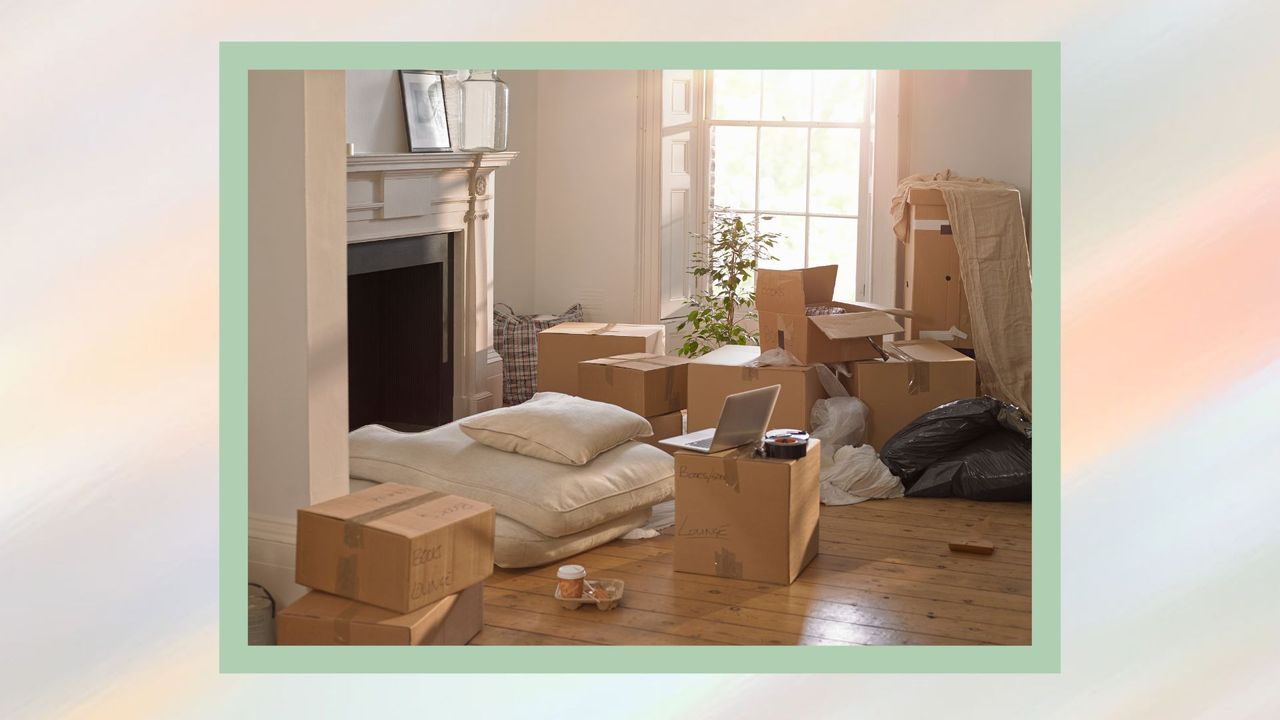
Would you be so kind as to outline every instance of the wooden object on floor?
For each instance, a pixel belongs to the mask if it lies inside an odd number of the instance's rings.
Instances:
[[[982,503],[960,499],[900,498],[840,507],[821,507],[820,553],[791,586],[674,572],[672,566],[673,538],[670,530],[651,540],[613,542],[559,563],[584,564],[590,576],[617,578],[627,583],[622,605],[609,613],[562,610],[554,596],[556,567],[496,571],[485,586],[485,629],[471,643],[491,645],[788,645],[829,644],[1028,645],[1031,641],[1031,503]],[[955,538],[981,536],[1000,551],[990,558],[950,552],[946,544]]]
[[[967,553],[981,555],[990,555],[994,553],[994,544],[989,541],[977,539],[969,539],[971,540],[953,541],[949,543],[949,549],[954,552]]]

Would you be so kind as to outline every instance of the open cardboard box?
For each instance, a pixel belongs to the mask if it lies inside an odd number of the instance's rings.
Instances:
[[[838,265],[829,266],[788,270],[759,269],[756,278],[756,307],[758,311],[762,351],[783,347],[805,364],[852,361],[882,357],[878,345],[883,336],[903,332],[903,328],[892,315],[909,316],[908,311],[863,303],[847,303],[833,300]],[[827,315],[806,315],[806,309],[814,306],[838,308],[843,312]]]

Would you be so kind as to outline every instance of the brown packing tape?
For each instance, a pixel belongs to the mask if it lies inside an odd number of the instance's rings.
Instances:
[[[734,553],[727,548],[723,547],[714,553],[714,559],[715,571],[717,576],[729,578],[740,579],[743,577],[743,563],[737,559]]]
[[[607,385],[611,387],[614,383],[614,364],[604,364],[604,380]]]
[[[607,333],[611,331],[616,327],[617,323],[608,323],[601,328],[597,328],[587,331],[587,334],[602,334]]]
[[[758,379],[759,375],[759,368],[755,367],[744,367],[742,368],[741,379],[744,381],[754,381]]]
[[[723,461],[725,485],[735,492],[740,492],[739,477],[737,465],[737,459],[726,457]]]
[[[351,638],[351,620],[360,611],[360,604],[354,601],[334,618],[334,644],[343,645],[349,645]]]
[[[664,396],[669,402],[673,399],[675,379],[676,374],[673,370],[669,370],[666,374],[666,379],[664,391]],[[664,367],[670,368],[670,365]]]
[[[913,395],[930,392],[930,369],[929,364],[924,362],[912,361],[908,366],[908,394]]]
[[[350,551],[360,549],[363,545],[363,532],[366,525],[380,519],[421,505],[446,496],[446,493],[433,491],[353,516],[344,521],[343,530],[344,547]],[[336,594],[354,598],[358,590],[358,553],[349,552],[338,559]]]
[[[881,351],[884,355],[907,364],[907,390],[909,395],[914,395],[930,391],[930,372],[928,363],[920,361],[895,346],[887,344]]]

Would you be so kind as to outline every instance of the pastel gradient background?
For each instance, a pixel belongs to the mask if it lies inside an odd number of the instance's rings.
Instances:
[[[1114,717],[1275,716],[1280,708],[1280,412],[1280,206],[1280,11],[1270,2],[1087,2],[733,3],[651,0],[631,10],[600,2],[409,3],[166,3],[11,3],[0,6],[0,126],[6,147],[0,179],[0,438],[0,619],[0,717],[449,716],[469,711],[525,717],[610,705],[609,717],[742,716]],[[219,40],[1046,40],[1062,42],[1062,186],[1062,671],[1059,675],[673,676],[219,676],[217,650],[217,106]]]

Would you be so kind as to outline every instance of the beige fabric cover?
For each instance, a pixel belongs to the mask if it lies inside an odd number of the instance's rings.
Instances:
[[[565,537],[673,497],[674,462],[672,456],[654,447],[632,440],[602,454],[584,467],[552,463],[487,447],[468,438],[455,422],[422,433],[402,433],[377,425],[365,426],[350,433],[350,474],[353,478],[384,482],[397,482],[466,497],[493,505],[497,512],[550,537]]]
[[[595,527],[563,537],[555,538],[544,535],[531,528],[503,515],[497,515],[495,523],[495,565],[505,568],[518,568],[542,566],[596,548],[648,523],[652,512],[650,508],[642,508],[605,522]],[[377,484],[371,481],[352,479],[350,483],[350,492],[354,493]]]
[[[631,530],[644,526],[649,520],[651,511],[648,507],[618,517],[577,533],[557,538],[549,537],[513,520],[498,515],[495,533],[495,564],[504,568],[520,568],[546,565],[595,548],[617,539]]]
[[[1010,185],[985,179],[953,176],[948,170],[942,173],[910,176],[901,182],[891,204],[894,233],[900,241],[905,240],[909,222],[906,211],[906,195],[912,187],[938,188],[944,197],[960,262],[961,276],[969,307],[975,354],[984,393],[1018,406],[1031,416],[1032,368],[1031,282],[1029,253],[1019,191]]]
[[[523,404],[493,410],[468,417],[458,422],[463,432],[476,441],[497,449],[557,463],[580,466],[589,462],[599,454],[637,437],[652,435],[652,428],[644,417],[615,405],[554,392],[540,392]]]

